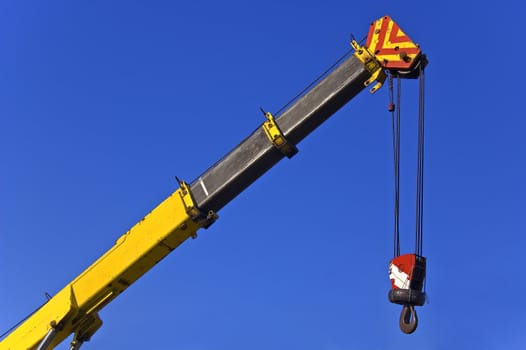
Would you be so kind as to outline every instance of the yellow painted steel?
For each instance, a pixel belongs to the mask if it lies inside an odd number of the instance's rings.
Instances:
[[[370,52],[368,48],[364,46],[360,46],[356,40],[351,40],[351,46],[355,49],[354,56],[362,62],[371,75],[371,77],[364,83],[365,87],[370,85],[376,81],[376,83],[370,90],[371,93],[373,93],[380,89],[384,82],[386,78],[386,74],[383,67],[375,56],[375,55]]]
[[[52,298],[3,340],[0,343],[0,350],[35,350],[53,326],[57,332],[50,348],[54,347],[71,335],[76,334],[72,342],[82,342],[88,340],[102,324],[98,312],[167,255],[190,237],[196,237],[198,229],[210,226],[218,217],[214,212],[201,213],[195,204],[189,187],[185,182],[180,182],[180,187],[146,216],[116,241],[115,245]],[[376,92],[386,79],[386,73],[376,57],[370,51],[353,40],[351,44],[356,51],[354,55],[362,62],[370,74],[369,78],[364,84],[368,86],[376,81],[370,92]],[[289,157],[297,152],[296,146],[288,142],[280,130],[271,113],[265,113],[266,120],[262,127],[270,141],[284,154]]]
[[[183,181],[179,181],[180,185],[180,189],[179,193],[182,201],[185,207],[186,212],[192,220],[200,225],[200,227],[207,228],[216,220],[217,220],[218,216],[214,211],[210,211],[206,214],[200,211],[197,207],[191,193],[190,187],[187,183]],[[196,238],[198,233],[195,233],[191,238]]]
[[[51,345],[51,349],[75,332],[80,341],[87,340],[102,325],[97,312],[188,238],[195,235],[197,230],[207,222],[196,223],[187,212],[188,206],[197,210],[190,196],[179,188],[145,217],[117,240],[114,246],[59,292],[11,334],[0,343],[0,350],[36,349],[39,344],[51,328],[52,322],[56,323],[57,334]]]
[[[270,112],[266,112],[265,116],[267,120],[261,125],[265,133],[273,145],[277,148],[286,156],[290,158],[298,152],[296,146],[288,142],[283,134],[279,128],[273,116]]]
[[[419,46],[410,39],[405,32],[404,33],[397,23],[388,16],[385,16],[372,23],[370,29],[366,45],[370,51],[374,53],[377,59],[381,62],[384,67],[388,69],[409,70],[418,59],[421,54]]]

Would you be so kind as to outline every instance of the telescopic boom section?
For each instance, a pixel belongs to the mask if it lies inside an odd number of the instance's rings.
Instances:
[[[372,90],[376,90],[385,79],[384,66],[367,47],[352,41],[356,52],[328,75],[275,119],[270,113],[266,114],[266,121],[228,154],[190,184],[179,180],[179,188],[116,241],[115,245],[21,324],[0,343],[0,350],[36,349],[41,350],[51,349],[74,333],[71,349],[78,349],[82,343],[88,340],[102,324],[98,312],[167,255],[190,237],[196,237],[198,229],[210,226],[217,217],[216,213],[285,156],[290,157],[296,152],[296,145],[367,86],[377,81]]]
[[[270,140],[261,126],[223,158],[191,183],[191,191],[199,208],[205,211],[218,211],[239,194],[253,182],[286,156]],[[296,145],[321,124],[356,95],[365,88],[364,83],[372,76],[360,60],[352,55],[318,84],[292,105],[275,120],[288,143]]]

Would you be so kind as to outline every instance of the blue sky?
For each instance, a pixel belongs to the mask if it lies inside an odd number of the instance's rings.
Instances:
[[[522,27],[519,2],[420,2],[268,1],[263,2],[231,1],[155,2],[107,1],[3,1],[0,5],[0,222],[2,263],[0,267],[0,331],[8,328],[45,301],[44,292],[55,293],[114,244],[114,240],[177,188],[174,176],[191,181],[262,123],[259,106],[274,112],[348,49],[349,34],[365,37],[370,21],[389,13],[426,53],[431,61],[426,71],[426,132],[424,252],[428,259],[428,304],[419,309],[420,327],[411,337],[398,330],[399,307],[389,304],[387,266],[392,253],[392,213],[393,197],[391,125],[386,88],[373,95],[364,91],[299,145],[300,152],[291,160],[284,160],[220,212],[220,220],[194,240],[185,243],[100,313],[105,324],[85,349],[176,349],[180,350],[251,349],[446,349],[524,349],[526,322],[522,257],[526,245],[525,88],[521,81]],[[413,250],[416,147],[417,83],[404,84],[402,120],[401,211],[402,251]]]

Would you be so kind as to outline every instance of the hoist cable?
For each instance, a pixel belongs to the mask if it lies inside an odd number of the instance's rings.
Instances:
[[[417,170],[417,174],[416,223],[416,241],[415,254],[422,256],[423,240],[423,206],[424,190],[423,186],[424,178],[424,102],[425,88],[424,69],[420,65],[419,70],[420,81],[419,79],[419,102],[418,125],[418,151]]]
[[[400,191],[400,152],[401,154],[400,147],[400,138],[401,108],[401,79],[399,75],[397,75],[397,96],[396,119],[396,162],[397,174],[396,179],[397,185],[396,183],[397,189],[397,211],[398,219],[397,217],[398,233],[399,237],[399,213]],[[399,238],[398,236],[397,256],[400,255],[400,247]]]
[[[421,120],[421,137],[422,135],[421,144],[421,160],[420,164],[421,168],[420,175],[420,187],[421,185],[420,196],[421,207],[420,214],[420,255],[423,255],[423,226],[424,194],[424,144],[425,146],[424,139],[424,108],[425,88],[425,84],[424,67],[420,65],[420,91],[419,108],[419,112]]]
[[[301,97],[312,87],[322,79],[326,76],[337,66],[352,53],[355,49],[350,49],[338,59],[328,68],[302,90],[295,96],[279,109],[274,115],[278,115],[293,103]]]
[[[389,108],[392,114],[392,131],[393,147],[394,169],[394,186],[395,190],[394,211],[394,257],[400,256],[400,236],[399,213],[400,183],[400,107],[400,78],[397,79],[397,104],[395,105],[393,101],[394,99],[393,76],[389,73],[389,91],[390,97]]]
[[[400,255],[400,189],[400,144],[401,96],[401,80],[400,76],[393,77],[392,74],[389,74],[390,109],[392,113],[393,156],[394,160],[394,175],[395,187],[394,214],[394,256],[396,257]],[[423,187],[424,183],[424,106],[425,86],[424,71],[422,65],[419,68],[419,100],[418,123],[417,167],[416,182],[416,222],[415,245],[415,254],[422,256],[423,252],[423,205],[424,191]],[[397,78],[396,89],[396,105],[393,104],[394,96],[393,78]]]
[[[398,133],[398,116],[399,104],[398,106],[394,104],[394,96],[393,77],[390,73],[389,78],[389,85],[390,99],[392,118],[392,135],[393,149],[394,171],[394,195],[395,193],[394,204],[394,258],[400,254],[400,248],[399,215],[399,157],[398,146],[399,142]]]
[[[15,324],[0,335],[0,340],[1,340],[9,334],[15,329],[28,319],[44,306],[48,301],[47,299],[47,301],[23,318],[17,323]]]

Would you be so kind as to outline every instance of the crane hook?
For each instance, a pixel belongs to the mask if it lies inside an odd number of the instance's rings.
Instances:
[[[418,325],[418,319],[416,311],[413,305],[409,305],[405,304],[401,312],[399,323],[401,331],[406,334],[410,334],[414,332]]]

